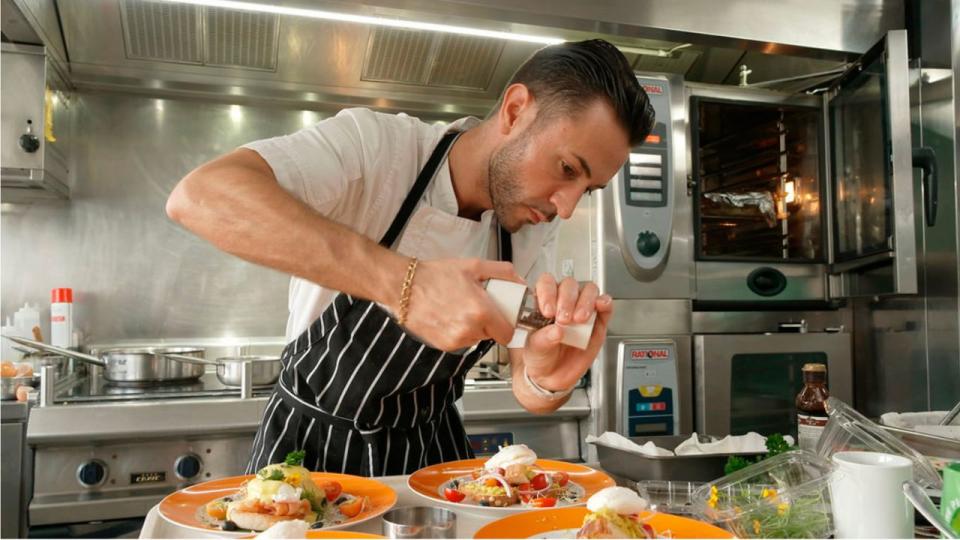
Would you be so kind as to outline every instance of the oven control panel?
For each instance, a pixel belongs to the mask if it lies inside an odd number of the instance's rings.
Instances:
[[[622,225],[621,249],[629,265],[648,270],[659,267],[666,259],[672,233],[673,197],[671,182],[673,171],[671,156],[672,137],[670,131],[671,122],[670,99],[671,89],[666,79],[654,77],[637,77],[647,94],[656,114],[655,125],[643,144],[633,149],[618,178],[620,185],[617,191],[618,207]]]
[[[621,343],[620,350],[620,387],[620,433],[628,437],[636,437],[662,435],[674,435],[678,433],[679,410],[676,344],[672,341],[648,341],[626,341]]]

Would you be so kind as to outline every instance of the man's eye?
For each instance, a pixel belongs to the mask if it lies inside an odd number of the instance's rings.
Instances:
[[[576,173],[575,169],[566,163],[565,162],[561,162],[563,173],[565,176],[570,177],[575,177]]]

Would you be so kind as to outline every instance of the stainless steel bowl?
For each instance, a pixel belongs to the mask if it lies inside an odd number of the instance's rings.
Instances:
[[[457,538],[457,521],[456,514],[452,511],[438,507],[418,506],[393,509],[383,515],[383,534],[389,538],[415,538],[419,539],[430,538]]]
[[[6,377],[0,378],[0,399],[5,400],[16,400],[16,391],[19,386],[26,386],[35,387],[38,381],[38,377],[34,376],[23,376],[19,377]]]
[[[223,385],[237,387],[241,386],[243,362],[250,361],[252,368],[252,386],[269,386],[275,384],[279,377],[282,369],[280,357],[274,356],[239,356],[237,357],[223,357],[217,358],[217,377]]]

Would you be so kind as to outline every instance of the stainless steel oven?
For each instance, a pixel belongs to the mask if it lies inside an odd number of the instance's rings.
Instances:
[[[753,431],[763,434],[779,433],[797,435],[794,399],[802,387],[801,366],[810,362],[827,364],[828,386],[831,394],[846,402],[852,402],[853,386],[852,335],[844,332],[784,333],[773,332],[761,334],[703,334],[694,336],[695,417],[697,432],[713,434],[742,434]]]
[[[892,31],[821,95],[791,95],[758,89],[687,84],[686,97],[689,108],[690,178],[694,215],[697,303],[829,301],[852,296],[915,293],[917,289],[915,250],[906,32]]]

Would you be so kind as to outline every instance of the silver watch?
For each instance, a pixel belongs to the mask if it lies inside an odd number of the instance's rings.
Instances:
[[[576,385],[564,390],[558,391],[553,391],[545,389],[532,380],[528,373],[525,364],[523,370],[523,379],[529,389],[537,396],[545,400],[554,401],[562,399],[572,393]]]

